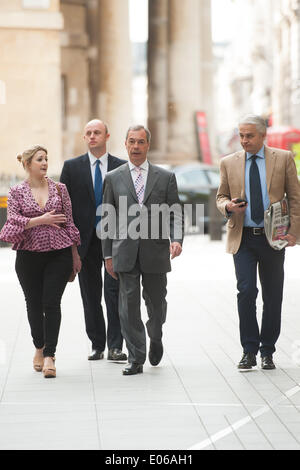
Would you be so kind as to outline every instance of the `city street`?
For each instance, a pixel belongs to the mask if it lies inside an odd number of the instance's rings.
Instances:
[[[193,235],[186,237],[182,256],[173,261],[173,270],[168,279],[168,313],[163,338],[165,353],[159,367],[152,367],[147,360],[143,374],[130,377],[122,375],[122,365],[105,360],[93,362],[87,360],[90,346],[86,335],[78,283],[68,284],[62,303],[63,318],[56,358],[57,378],[52,380],[46,379],[32,368],[33,349],[27,321],[23,295],[14,271],[15,253],[9,248],[0,248],[0,285],[1,299],[0,322],[0,449],[26,449],[165,450],[219,450],[223,449],[244,450],[300,449],[300,246],[287,250],[282,332],[274,359],[278,369],[271,371],[262,371],[260,365],[251,371],[242,373],[236,367],[242,355],[239,339],[235,278],[232,257],[225,254],[225,242],[210,242],[208,236]]]

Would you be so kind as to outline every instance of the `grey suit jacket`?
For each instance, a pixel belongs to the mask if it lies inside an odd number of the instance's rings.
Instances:
[[[109,173],[106,177],[104,185],[103,207],[102,246],[104,258],[112,257],[114,272],[128,272],[133,269],[138,258],[142,272],[149,273],[165,273],[171,270],[169,247],[171,242],[176,241],[182,244],[184,228],[183,214],[178,194],[176,178],[173,173],[149,163],[149,169],[145,191],[142,213],[138,213],[141,209],[138,202],[130,171],[129,165],[126,164]],[[105,238],[105,210],[108,203],[115,209],[117,222],[114,234]],[[138,237],[132,237],[131,227],[135,228],[139,225],[144,228]],[[157,215],[158,209],[163,207],[167,210],[158,218]],[[170,217],[168,213],[170,207],[176,210],[171,212]]]

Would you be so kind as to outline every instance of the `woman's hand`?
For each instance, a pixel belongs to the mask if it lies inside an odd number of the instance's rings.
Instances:
[[[55,214],[55,210],[46,213],[41,216],[32,218],[27,224],[25,228],[26,230],[40,225],[50,225],[54,227],[59,229],[61,228],[59,224],[63,224],[66,223],[67,219],[65,215],[63,214]]]
[[[63,214],[55,214],[55,210],[53,210],[44,214],[40,217],[41,223],[41,224],[46,225],[50,225],[59,229],[60,228],[61,228],[59,224],[63,224],[66,223],[67,219],[65,215]]]
[[[77,247],[78,246],[74,245],[72,247],[73,266],[73,270],[74,274],[76,274],[80,272],[82,267],[82,262],[80,257],[78,253]]]

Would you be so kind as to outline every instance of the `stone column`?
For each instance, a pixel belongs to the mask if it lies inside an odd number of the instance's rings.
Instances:
[[[253,88],[251,96],[252,110],[253,112],[266,118],[269,116],[272,108],[271,98],[272,88],[272,80],[265,80],[265,77],[273,77],[273,66],[274,30],[274,21],[276,1],[272,0],[258,0],[251,6],[255,20],[253,27],[253,31],[251,41],[251,49],[248,54],[252,57],[252,70]]]
[[[150,159],[154,162],[163,162],[166,157],[168,126],[167,102],[168,96],[168,23],[168,0],[151,0],[149,3],[149,29],[148,52],[148,126],[152,135],[150,153]]]
[[[274,0],[274,26],[275,36],[273,56],[274,66],[274,77],[272,99],[272,104],[273,126],[288,126],[292,125],[291,112],[291,100],[294,99],[298,100],[299,96],[296,88],[292,90],[292,66],[293,68],[293,75],[297,74],[298,64],[291,64],[292,37],[294,46],[299,47],[295,40],[297,40],[292,32],[292,25],[293,19],[292,8],[292,3],[284,0]],[[297,6],[297,0],[293,4]],[[297,81],[293,84],[297,87]]]
[[[291,49],[290,53],[291,75],[291,92],[290,107],[291,111],[290,120],[290,125],[299,128],[300,126],[300,46],[299,48],[300,40],[300,0],[294,0],[292,5],[291,24]]]
[[[88,60],[89,70],[89,87],[90,109],[90,119],[97,117],[98,113],[98,103],[99,79],[99,65],[98,61],[99,55],[98,51],[99,49],[99,4],[98,0],[87,0],[86,6],[87,14],[87,30],[89,38]]]
[[[90,31],[87,27],[87,9],[85,5],[72,3],[65,0],[62,0],[61,9],[64,19],[64,30],[61,36],[61,65],[63,100],[63,158],[67,159],[85,152],[86,148],[83,138],[83,130],[84,126],[89,119],[89,83],[88,54],[89,38],[86,31]]]
[[[109,151],[114,154],[122,156],[126,156],[126,151],[124,146],[126,130],[132,123],[132,56],[130,39],[129,34],[129,9],[128,0],[99,0],[99,78],[98,101],[98,116],[107,123],[111,135],[109,143]]]
[[[200,65],[201,75],[201,100],[200,104],[206,115],[208,127],[207,129],[209,138],[210,148],[212,159],[215,162],[219,160],[219,156],[216,152],[216,128],[214,112],[215,108],[214,103],[215,98],[214,89],[214,82],[216,70],[214,63],[214,58],[212,44],[211,6],[211,0],[201,0],[201,6],[202,6],[200,18],[200,33],[201,37],[200,44],[201,61]]]
[[[210,111],[213,107],[212,92],[212,62],[210,28],[210,0],[185,0],[183,9],[182,0],[169,0],[169,67],[168,71],[169,83],[168,112],[168,159],[175,163],[182,163],[199,159],[199,154],[195,121],[195,111],[206,111],[210,117]]]
[[[63,21],[59,8],[59,0],[38,1],[21,1],[2,0],[0,8],[0,42],[1,46],[0,65],[0,81],[4,90],[0,104],[0,126],[1,130],[0,149],[0,163],[1,173],[25,175],[23,169],[16,160],[16,154],[35,144],[46,146],[49,152],[49,175],[59,174],[61,169],[61,146],[62,142],[61,119],[61,87],[60,64],[60,40],[59,33],[63,26]]]
[[[284,16],[278,23],[277,32],[277,42],[274,55],[274,77],[273,100],[273,126],[291,125],[291,114],[290,116],[291,107],[290,103],[291,97],[291,76],[290,69],[291,71],[290,56],[291,46],[290,41],[291,35],[290,30],[291,26],[288,17]]]

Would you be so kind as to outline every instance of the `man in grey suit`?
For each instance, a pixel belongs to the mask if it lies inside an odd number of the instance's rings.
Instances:
[[[125,143],[129,157],[129,162],[108,174],[104,186],[103,206],[102,231],[102,244],[106,267],[110,275],[120,280],[119,310],[122,333],[126,342],[129,354],[128,363],[123,371],[123,375],[134,375],[143,372],[143,365],[146,359],[146,339],[145,328],[141,318],[140,303],[140,282],[142,279],[143,293],[149,319],[146,325],[150,341],[149,360],[152,365],[158,365],[163,355],[162,326],[166,318],[167,303],[166,298],[167,274],[171,269],[170,260],[180,255],[182,251],[183,231],[183,216],[178,194],[176,179],[174,174],[148,162],[147,155],[150,145],[150,131],[143,126],[135,126],[128,129]],[[118,221],[113,233],[105,230],[111,218],[106,217],[111,207],[115,215],[111,219]],[[158,208],[164,208],[159,214]]]

